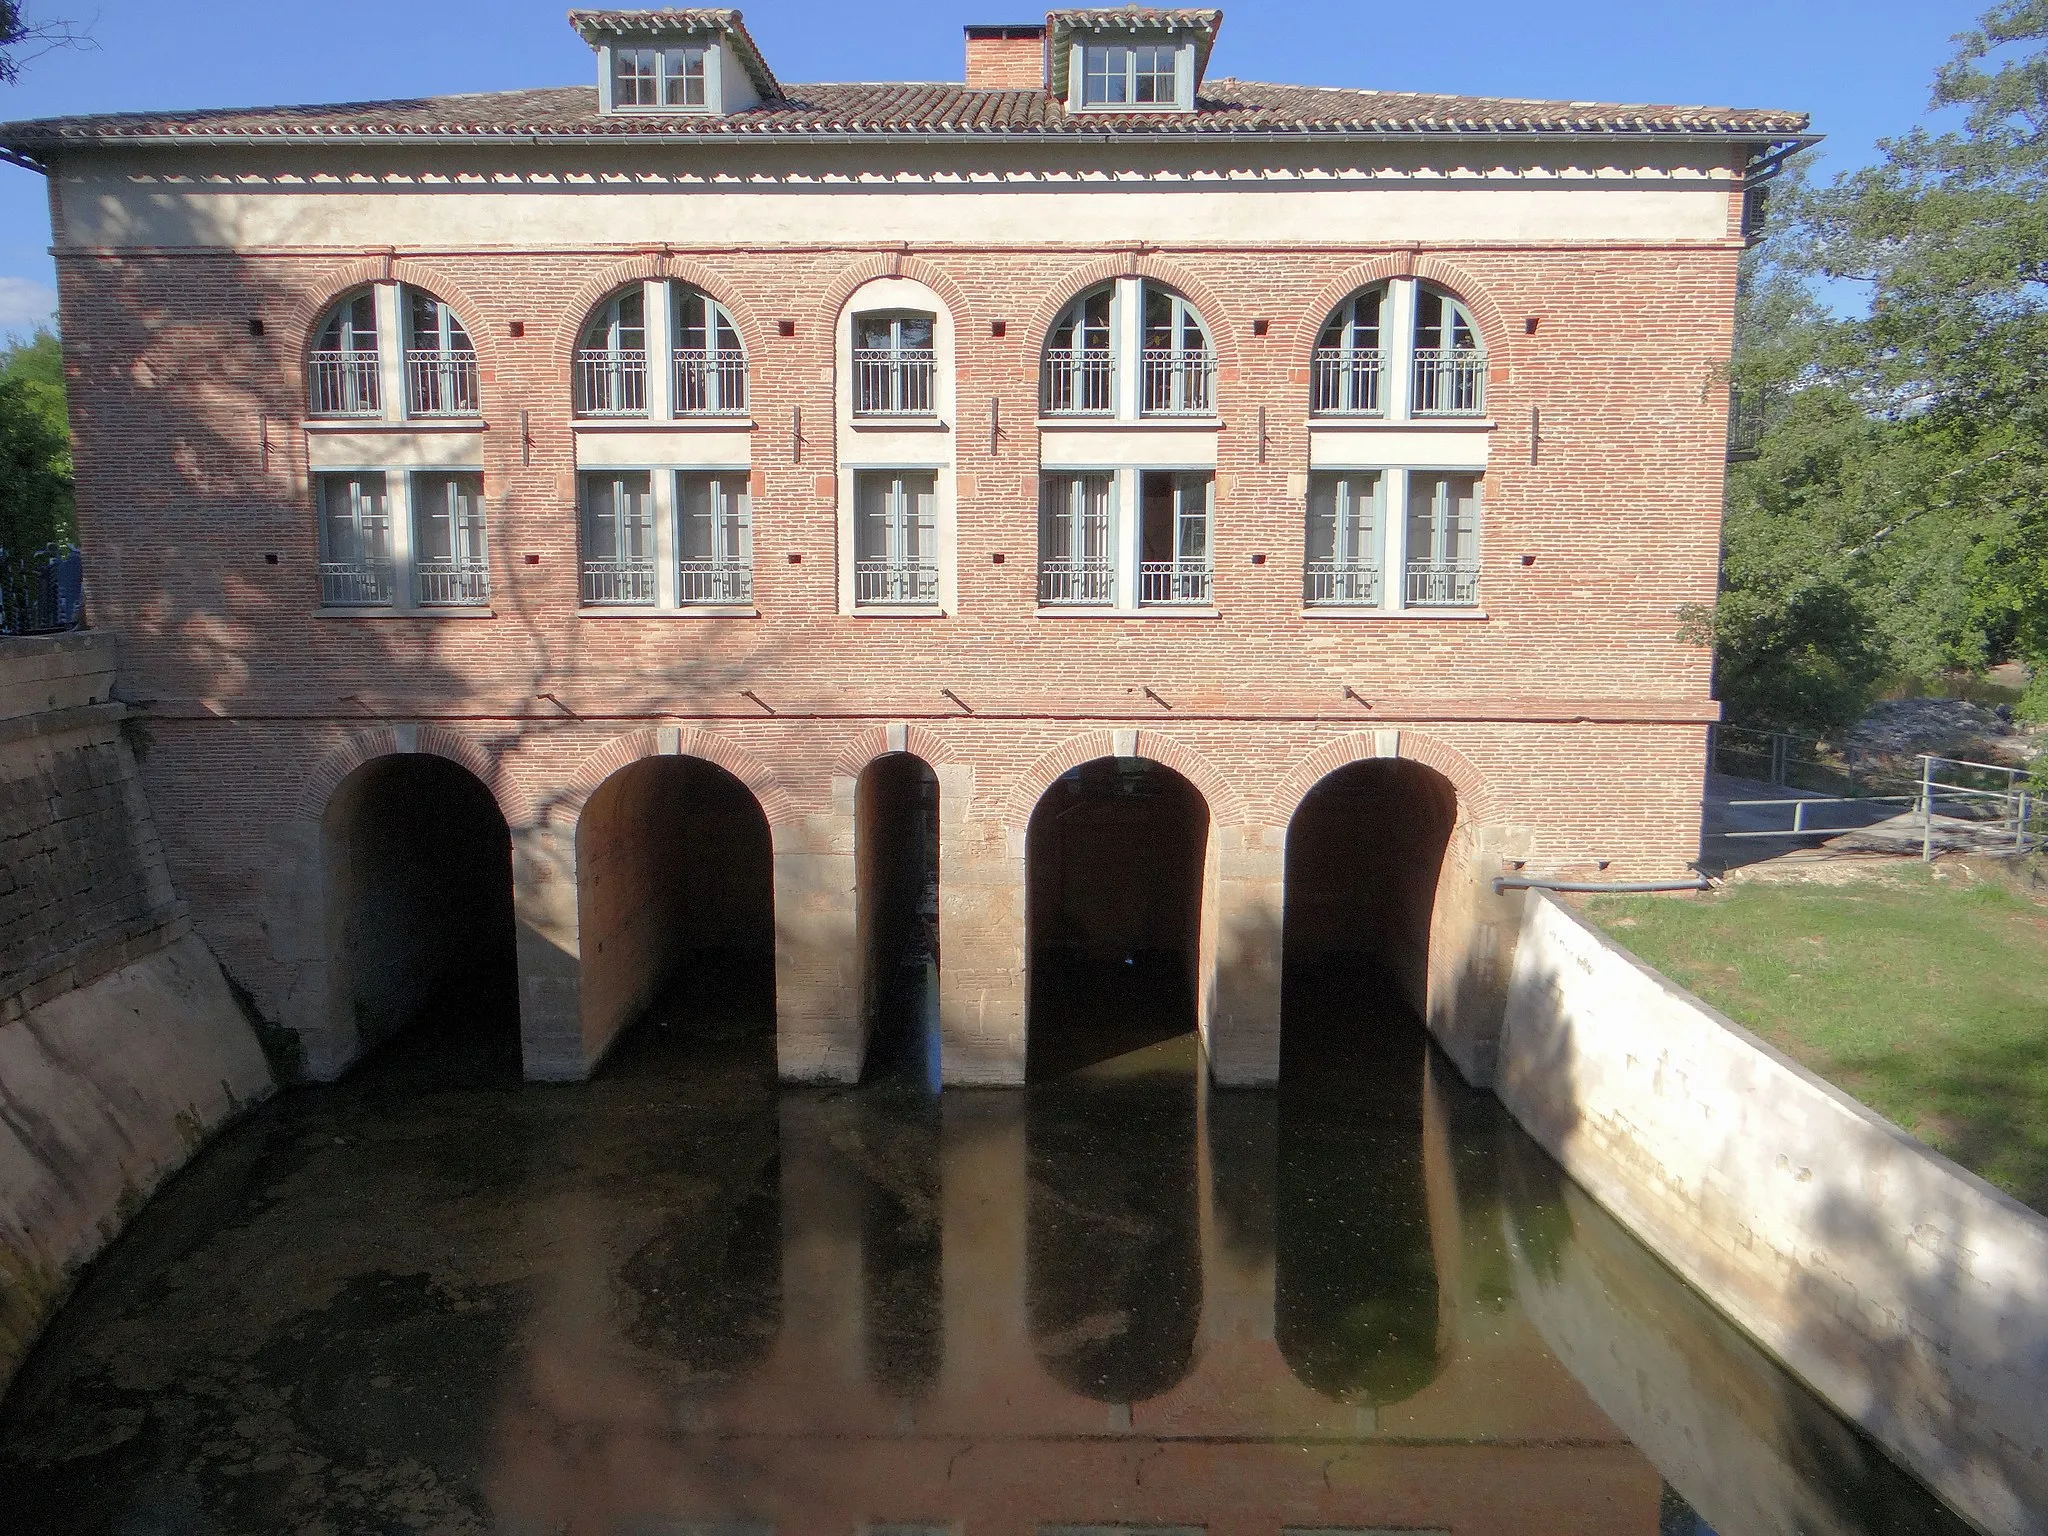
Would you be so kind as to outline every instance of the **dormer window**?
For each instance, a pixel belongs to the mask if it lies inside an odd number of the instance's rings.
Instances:
[[[1054,11],[1048,15],[1047,40],[1048,84],[1069,111],[1125,113],[1192,112],[1221,17],[1221,11],[1133,8]]]
[[[706,50],[703,46],[613,48],[613,105],[617,108],[659,108],[702,109],[708,106]]]

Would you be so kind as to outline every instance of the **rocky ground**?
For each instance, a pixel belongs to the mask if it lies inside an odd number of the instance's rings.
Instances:
[[[1926,697],[1880,701],[1844,739],[1841,750],[1850,768],[1859,771],[1907,768],[1918,754],[1929,753],[1992,763],[2019,765],[2032,761],[2048,744],[2048,728],[2004,718],[1996,707],[1961,699]]]

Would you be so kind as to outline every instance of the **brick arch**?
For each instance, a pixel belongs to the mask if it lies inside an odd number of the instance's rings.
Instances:
[[[425,290],[452,308],[461,320],[477,354],[480,377],[487,382],[494,382],[497,376],[500,353],[497,334],[487,326],[478,326],[478,318],[490,314],[488,306],[456,278],[426,263],[414,260],[394,260],[391,270],[392,280]]]
[[[820,336],[836,339],[838,320],[846,305],[861,287],[879,278],[904,277],[921,283],[932,289],[947,306],[954,328],[956,350],[968,333],[966,328],[973,318],[973,306],[957,282],[942,268],[916,257],[888,253],[869,256],[847,267],[823,292],[814,314]]]
[[[1207,282],[1161,257],[1124,255],[1097,259],[1047,286],[1047,294],[1027,326],[1026,337],[1034,367],[1042,356],[1051,328],[1063,309],[1084,291],[1118,277],[1131,276],[1153,279],[1181,293],[1193,303],[1203,319],[1217,355],[1218,369],[1238,367],[1239,359],[1236,327],[1228,321],[1234,310]]]
[[[1457,823],[1463,825],[1488,825],[1498,821],[1498,809],[1489,786],[1472,762],[1455,748],[1427,734],[1403,729],[1399,731],[1397,759],[1434,769],[1450,782],[1457,795]],[[1294,766],[1282,781],[1271,803],[1282,813],[1277,825],[1288,826],[1308,793],[1327,775],[1352,763],[1380,758],[1377,731],[1360,731],[1327,741]]]
[[[438,725],[424,724],[414,727],[390,726],[355,734],[328,752],[303,782],[296,809],[297,820],[318,828],[334,793],[351,774],[369,762],[388,756],[428,754],[448,759],[467,769],[490,792],[509,828],[532,826],[535,820],[532,802],[524,787],[498,755],[467,736]],[[416,730],[416,740],[410,751],[401,743],[401,731]]]
[[[1138,730],[1135,755],[1155,761],[1185,777],[1202,794],[1210,814],[1212,827],[1244,825],[1249,818],[1244,798],[1202,754],[1156,730]],[[1048,788],[1067,771],[1093,760],[1115,755],[1114,735],[1111,730],[1096,730],[1071,737],[1039,758],[1016,779],[1007,802],[1006,825],[1020,832],[1027,828],[1034,810]]]
[[[1510,361],[1511,333],[1506,317],[1488,289],[1469,273],[1434,256],[1389,253],[1350,268],[1320,289],[1299,316],[1292,349],[1297,367],[1310,367],[1316,342],[1326,320],[1338,304],[1357,290],[1404,276],[1412,276],[1448,292],[1466,305],[1483,337],[1491,365]]]
[[[676,753],[663,753],[660,729],[650,728],[613,738],[582,761],[565,791],[550,804],[550,816],[558,826],[574,827],[593,793],[616,772],[644,758],[668,755],[696,757],[714,764],[736,777],[756,799],[771,828],[793,820],[796,813],[792,799],[771,768],[747,750],[727,740],[695,728],[679,728]]]
[[[847,741],[834,761],[834,773],[855,778],[876,759],[893,751],[887,744],[887,725],[877,724],[866,728]],[[933,766],[958,763],[962,759],[950,743],[917,722],[906,722],[906,744],[903,750]]]
[[[758,344],[766,335],[763,322],[747,299],[736,291],[730,276],[696,259],[670,255],[663,264],[666,270],[656,275],[692,286],[706,293],[724,307],[740,335],[742,347],[750,359],[758,355]]]
[[[316,286],[302,290],[293,300],[283,322],[285,334],[294,340],[297,358],[303,363],[317,339],[316,328],[327,313],[345,294],[384,280],[386,264],[382,258],[368,258],[349,263],[329,274]]]
[[[575,346],[590,313],[601,300],[628,284],[662,278],[665,263],[659,255],[650,253],[622,260],[593,271],[580,287],[557,309],[555,334],[549,339],[549,354],[560,378],[566,381],[571,376]]]

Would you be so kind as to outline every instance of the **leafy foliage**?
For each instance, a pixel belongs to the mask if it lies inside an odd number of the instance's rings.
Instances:
[[[29,341],[0,350],[0,550],[21,553],[75,538],[71,442],[66,417],[61,347],[56,336],[44,329]]]

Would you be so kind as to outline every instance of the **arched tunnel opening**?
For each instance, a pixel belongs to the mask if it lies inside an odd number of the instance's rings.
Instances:
[[[520,1071],[519,998],[510,832],[490,790],[463,766],[434,754],[382,756],[354,770],[330,798],[322,823],[332,1004],[366,1050],[403,1031],[431,1029],[440,1064],[470,1078],[518,1078]]]
[[[1027,833],[1028,1016],[1026,1080],[1053,1078],[1193,1030],[1197,1022],[1197,974],[1210,813],[1200,792],[1182,776],[1158,762],[1137,758],[1103,758],[1073,768],[1050,786],[1034,810]]]
[[[868,1043],[864,1077],[900,1080],[937,1092],[941,1081],[937,981],[938,970],[939,784],[932,767],[913,754],[897,752],[874,759],[862,772],[856,786],[856,913],[862,968],[861,1012]]]
[[[588,800],[577,825],[577,864],[582,1001],[586,1026],[601,1039],[644,1019],[694,1040],[772,1036],[774,1009],[773,863],[769,826],[759,803],[742,782],[718,765],[691,756],[644,757],[611,775]]]

